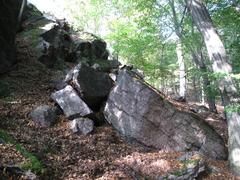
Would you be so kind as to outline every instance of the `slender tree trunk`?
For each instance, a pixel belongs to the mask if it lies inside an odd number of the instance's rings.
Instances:
[[[207,75],[203,75],[203,90],[205,91],[206,97],[206,98],[210,111],[213,112],[217,113],[217,111],[215,103],[215,97],[216,96],[212,95],[212,91],[209,89],[210,83],[209,79],[208,79]]]
[[[20,8],[18,16],[17,29],[18,31],[20,27],[22,22],[22,17],[24,9],[25,8],[27,4],[27,0],[22,0],[21,8]]]
[[[176,49],[177,56],[178,60],[179,68],[179,79],[180,85],[179,92],[180,98],[181,96],[184,100],[186,97],[186,80],[185,67],[183,54],[182,45],[180,42],[181,41],[178,41]]]
[[[180,20],[178,18],[175,7],[175,0],[170,0],[168,1],[171,8],[173,17],[174,29],[175,32],[178,37],[177,45],[176,50],[178,60],[179,68],[179,88],[179,96],[182,98],[180,99],[186,100],[186,77],[184,60],[182,44],[182,39],[181,24]]]
[[[201,0],[185,0],[194,22],[202,35],[211,61],[212,61],[212,67],[214,72],[217,73],[223,74],[223,73],[227,74],[222,77],[218,82],[220,91],[222,95],[228,123],[229,143],[228,141],[229,155],[229,160],[231,169],[234,174],[240,176],[240,115],[239,111],[234,109],[233,107],[240,104],[239,94],[237,93],[237,89],[235,84],[233,80],[229,74],[232,72],[232,67],[228,62],[228,58],[223,44],[217,32],[214,27],[210,16],[206,8]]]
[[[218,112],[217,111],[215,103],[215,96],[213,94],[212,90],[210,89],[209,88],[211,84],[207,74],[204,72],[207,72],[207,68],[204,62],[203,56],[201,51],[201,53],[194,53],[192,54],[193,60],[197,67],[203,72],[202,79],[202,83],[203,87],[204,95],[206,95],[206,98],[210,111],[214,112]],[[202,101],[204,98],[203,96]]]
[[[202,83],[201,90],[201,104],[204,105],[205,103],[205,96],[204,83],[203,84],[204,81],[202,76],[201,81],[202,81],[201,85]]]
[[[193,92],[191,94],[192,100],[196,102],[199,102],[200,100],[198,95],[197,94],[199,93],[199,89],[197,89],[196,77],[195,74],[192,78],[192,80]]]

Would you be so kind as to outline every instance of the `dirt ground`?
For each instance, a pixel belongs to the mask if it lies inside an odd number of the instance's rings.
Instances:
[[[147,149],[137,144],[127,142],[109,125],[107,123],[102,126],[95,128],[93,133],[87,136],[74,134],[69,133],[67,124],[68,120],[63,117],[59,117],[59,122],[53,128],[43,128],[34,123],[28,117],[29,112],[36,107],[43,104],[52,104],[49,96],[53,90],[48,82],[57,74],[49,70],[36,61],[34,55],[28,47],[26,42],[18,46],[18,58],[19,62],[10,73],[0,77],[0,80],[8,82],[10,86],[11,93],[9,97],[0,100],[0,128],[6,131],[22,146],[32,153],[43,163],[45,170],[44,174],[40,175],[40,179],[154,179],[166,173],[175,171],[181,167],[177,159],[183,153],[175,152],[167,152]],[[14,146],[7,144],[2,144],[0,147],[0,164],[5,165],[18,165],[28,161],[22,154],[15,150]],[[227,162],[210,160],[206,158],[207,164],[211,167],[215,169],[212,173],[202,176],[201,179],[226,180],[234,179],[229,171]],[[207,119],[227,142],[227,128],[226,124],[220,116],[216,114],[211,114]],[[186,105],[179,103],[175,104],[186,109]]]

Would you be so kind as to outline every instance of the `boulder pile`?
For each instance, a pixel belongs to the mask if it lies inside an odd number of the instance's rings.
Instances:
[[[212,158],[219,159],[226,159],[227,155],[226,148],[222,139],[212,128],[210,125],[194,114],[182,111],[177,108],[166,99],[156,90],[146,83],[142,72],[127,66],[123,66],[119,68],[120,64],[118,60],[110,57],[106,42],[99,38],[87,39],[81,39],[80,36],[69,28],[66,22],[57,20],[53,22],[51,28],[38,34],[37,40],[35,45],[39,61],[51,68],[61,61],[66,62],[74,62],[76,65],[67,73],[65,77],[55,82],[54,92],[52,93],[51,98],[69,121],[71,131],[75,133],[78,132],[85,135],[92,132],[94,125],[99,124],[105,120],[110,124],[123,136],[127,139],[136,141],[145,146],[157,149],[176,151],[197,151]],[[55,120],[52,107],[42,106],[36,109],[30,114],[33,120],[45,126],[51,126]],[[44,17],[33,20],[28,20],[24,23],[45,26],[50,22]],[[27,25],[25,29],[29,29]]]
[[[106,101],[114,82],[113,77],[116,77],[119,66],[121,65],[119,61],[109,56],[109,52],[107,49],[107,43],[101,39],[89,34],[86,39],[81,38],[80,34],[71,29],[65,20],[54,19],[41,13],[36,7],[31,4],[28,4],[23,15],[23,19],[22,30],[19,35],[25,40],[30,42],[38,61],[45,65],[46,67],[59,70],[59,66],[68,67],[65,65],[69,62],[76,65],[71,69],[65,75],[60,77],[51,82],[55,91],[51,94],[51,99],[56,103],[56,107],[51,107],[48,105],[42,105],[33,110],[29,115],[34,121],[42,126],[47,127],[53,126],[56,122],[59,112],[63,113],[65,117],[69,119],[69,126],[73,133],[79,132],[83,134],[88,134],[93,130],[94,124],[100,124],[103,120],[103,116],[102,112],[103,106]]]

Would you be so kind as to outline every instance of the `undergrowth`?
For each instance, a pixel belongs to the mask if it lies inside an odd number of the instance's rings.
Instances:
[[[44,174],[46,170],[45,169],[42,163],[38,160],[36,156],[29,152],[23,147],[18,143],[10,136],[5,131],[0,129],[0,138],[5,141],[4,142],[14,145],[17,151],[21,153],[23,156],[29,160],[29,162],[27,163],[22,164],[20,168],[24,169],[25,170],[29,170],[29,169],[35,173],[40,174]]]

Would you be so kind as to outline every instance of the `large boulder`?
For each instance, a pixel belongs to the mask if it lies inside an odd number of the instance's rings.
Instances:
[[[78,95],[76,91],[69,85],[63,89],[52,94],[51,97],[61,108],[63,111],[66,117],[71,119],[76,117],[79,116],[83,117],[91,114],[92,112],[92,111]]]
[[[0,74],[6,72],[12,67],[15,62],[16,64],[16,57],[15,38],[19,22],[18,21],[18,17],[21,5],[22,0],[9,0],[7,1],[0,1],[0,22],[1,26],[0,31]]]
[[[132,72],[123,69],[120,73],[117,79],[116,85],[112,90],[107,101],[104,111],[105,118],[110,123],[123,135],[131,139],[134,139],[147,146],[159,149],[182,151],[198,151],[203,154],[218,159],[226,159],[227,155],[223,140],[212,128],[211,126],[197,116],[183,111],[178,110],[175,106],[161,96],[159,92],[153,89]]]
[[[102,104],[106,99],[113,85],[112,81],[107,73],[101,72],[94,69],[83,64],[78,64],[74,69],[70,71],[66,78],[66,83],[71,83],[78,92],[79,93],[81,97],[91,109],[98,111]]]

